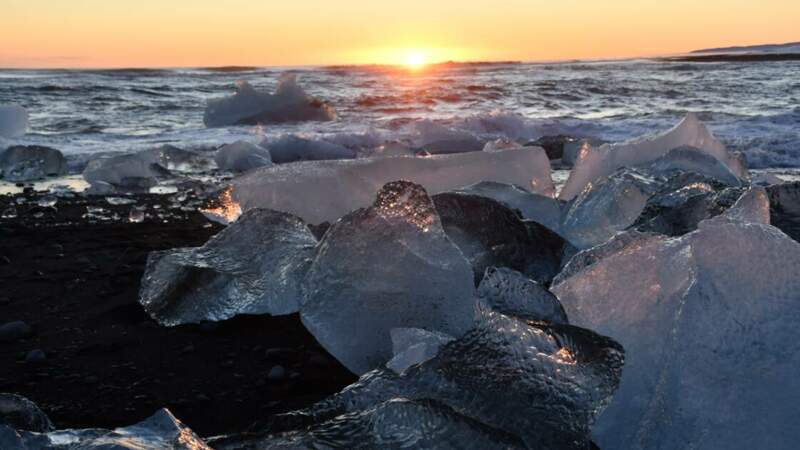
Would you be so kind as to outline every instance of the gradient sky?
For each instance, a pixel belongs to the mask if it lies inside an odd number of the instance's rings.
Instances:
[[[415,49],[429,61],[450,60],[556,60],[580,58],[610,58],[678,53],[707,47],[800,41],[800,0],[399,0],[0,0],[0,67],[160,67],[242,65],[304,65],[362,63],[402,63]]]

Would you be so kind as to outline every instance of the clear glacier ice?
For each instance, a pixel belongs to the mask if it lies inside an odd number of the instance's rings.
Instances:
[[[238,173],[265,166],[272,166],[272,161],[271,156],[268,150],[260,146],[244,140],[240,140],[224,146],[218,149],[214,157],[214,161],[219,169],[226,171]]]
[[[621,168],[586,185],[583,190],[564,207],[559,232],[579,249],[585,249],[604,242],[616,234],[630,227],[643,231],[652,231],[672,235],[679,235],[696,229],[699,221],[719,214],[733,204],[744,191],[741,180],[715,159],[693,148],[676,148],[653,161],[634,167]]]
[[[529,232],[529,227],[517,212],[488,197],[457,192],[445,192],[432,197],[446,234],[458,247],[473,267],[476,286],[483,277],[488,267],[508,267],[522,272],[540,282],[547,283],[557,274],[565,241],[557,235],[542,228],[535,233]]]
[[[235,93],[229,97],[208,100],[203,119],[206,127],[217,127],[235,125],[306,121],[329,121],[336,118],[336,113],[333,107],[326,103],[309,95],[297,84],[296,75],[287,73],[282,76],[278,83],[276,90],[273,94],[258,91],[246,81],[237,82]]]
[[[368,206],[372,203],[375,193],[386,183],[398,180],[407,180],[423,185],[428,192],[434,194],[470,185],[482,181],[492,181],[517,185],[532,192],[551,197],[555,193],[550,174],[550,164],[543,150],[539,148],[524,148],[493,153],[475,152],[425,157],[378,157],[347,160],[311,161],[283,164],[256,169],[233,180],[233,199],[240,203],[243,210],[260,207],[292,213],[313,224],[331,222],[356,209]]]
[[[125,154],[90,161],[83,172],[84,179],[90,183],[92,191],[97,193],[132,192],[146,192],[152,187],[158,185],[160,181],[167,179],[172,176],[171,172],[161,165],[148,159],[142,158],[136,154]]]
[[[694,147],[712,156],[727,166],[733,174],[742,179],[747,179],[747,170],[737,156],[727,151],[724,145],[716,139],[694,113],[689,113],[679,124],[669,131],[653,136],[646,136],[627,142],[615,144],[605,144],[595,148],[590,145],[581,146],[574,168],[559,195],[561,199],[568,200],[577,196],[590,184],[622,167],[638,166],[653,161],[679,147]]]
[[[800,436],[795,414],[800,395],[800,381],[796,376],[800,367],[800,330],[797,326],[800,315],[800,244],[765,222],[766,200],[763,191],[753,188],[723,214],[701,222],[696,231],[677,238],[644,235],[602,255],[600,259],[571,271],[570,275],[558,279],[552,289],[564,305],[571,322],[617,339],[626,348],[626,364],[619,391],[594,427],[593,436],[602,448],[659,449],[687,448],[720,449],[794,449]]]
[[[91,192],[101,194],[120,192],[145,192],[162,182],[174,177],[177,173],[201,173],[217,167],[212,159],[198,153],[169,145],[164,145],[130,154],[115,155],[90,161],[83,171],[83,177],[91,186]]]
[[[607,404],[618,385],[625,357],[622,347],[613,340],[573,326],[524,321],[489,310],[480,310],[473,327],[461,337],[442,346],[435,357],[407,369],[400,375],[388,369],[379,369],[366,373],[352,386],[308,409],[276,417],[277,429],[299,429],[295,435],[302,437],[305,430],[314,430],[316,425],[370,410],[398,397],[412,401],[433,400],[491,429],[498,430],[521,441],[526,448],[549,449],[590,449],[590,429],[595,417]],[[269,448],[272,442],[280,442],[280,435],[255,439],[256,448]],[[414,439],[418,425],[398,435]],[[430,443],[429,448],[447,445],[445,441]],[[447,439],[446,432],[435,439]],[[451,433],[450,440],[460,437]],[[387,425],[395,425],[394,421],[387,421]]]
[[[647,175],[634,170],[622,169],[589,185],[575,198],[565,206],[560,227],[561,234],[573,245],[580,249],[586,249],[606,241],[635,222],[644,209],[650,196],[656,189],[654,180]]]
[[[498,312],[526,320],[543,321],[564,324],[568,324],[568,319],[564,310],[558,299],[549,291],[545,287],[521,273],[509,268],[503,268],[489,267],[486,272],[478,287],[477,294],[479,299],[484,306]]]
[[[316,240],[306,225],[299,219],[289,214],[263,209],[255,209],[244,213],[240,219],[226,228],[200,248],[181,248],[150,253],[140,291],[140,302],[148,313],[162,325],[172,326],[180,324],[223,320],[238,314],[265,314],[280,315],[296,312],[301,295],[301,283],[315,251]]]
[[[268,149],[274,164],[281,164],[299,161],[309,161],[343,159],[352,159],[357,156],[355,151],[344,146],[319,140],[312,140],[293,135],[287,135],[271,141],[266,140],[260,144]]]
[[[64,175],[67,171],[67,163],[65,158],[59,150],[47,147],[34,145],[14,145],[0,152],[0,178],[13,182],[20,182],[37,180],[50,176]]]
[[[499,202],[506,206],[519,212],[523,219],[532,220],[541,224],[558,234],[560,226],[560,221],[562,202],[550,196],[534,193],[517,186],[489,181],[483,181],[455,190],[457,192],[482,196],[490,198]]]
[[[29,118],[27,110],[21,106],[16,104],[0,104],[0,136],[10,138],[22,136],[27,132]]]
[[[432,201],[422,187],[406,181],[387,183],[378,193],[373,206],[354,211],[333,224],[323,237],[305,280],[304,295],[300,305],[301,318],[305,326],[329,352],[354,373],[361,374],[383,365],[393,356],[390,331],[395,328],[422,328],[458,337],[469,328],[474,316],[474,288],[472,271],[468,262],[446,235]]]
[[[168,410],[162,409],[146,420],[131,426],[111,430],[99,429],[67,429],[40,433],[18,430],[0,424],[0,447],[4,450],[213,450],[204,441],[172,415]]]
[[[429,399],[411,400],[403,398],[393,398],[364,410],[343,414],[300,431],[294,431],[258,439],[251,436],[233,436],[213,439],[210,443],[218,450],[241,450],[245,448],[264,449],[327,449],[331,448],[352,449],[405,449],[482,450],[498,448],[513,450],[527,448],[519,438],[488,426],[455,411],[442,403]]]

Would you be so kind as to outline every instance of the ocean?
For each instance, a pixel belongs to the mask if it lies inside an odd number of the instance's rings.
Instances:
[[[377,66],[298,68],[244,68],[92,70],[0,70],[0,103],[16,103],[26,108],[30,115],[29,132],[21,138],[4,140],[1,144],[40,144],[62,150],[77,172],[85,161],[106,153],[133,152],[167,143],[186,149],[209,149],[241,139],[257,142],[290,134],[325,139],[355,147],[375,145],[380,142],[409,139],[417,122],[431,120],[486,140],[503,137],[521,141],[556,134],[620,141],[668,129],[693,110],[731,150],[743,152],[752,169],[800,167],[800,61],[745,63],[737,62],[697,63],[654,60],[633,60],[607,62],[440,64],[419,71]],[[337,121],[207,128],[202,121],[207,100],[231,95],[237,81],[246,81],[259,90],[272,92],[282,74],[294,71],[300,84],[308,93],[331,104],[337,110]]]

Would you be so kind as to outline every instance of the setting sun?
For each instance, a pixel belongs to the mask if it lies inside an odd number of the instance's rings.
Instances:
[[[427,62],[425,55],[419,51],[410,51],[406,56],[405,61],[405,65],[412,69],[416,69],[420,68],[426,64]]]

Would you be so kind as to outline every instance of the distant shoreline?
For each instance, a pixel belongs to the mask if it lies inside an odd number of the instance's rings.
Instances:
[[[761,62],[784,61],[800,61],[800,53],[791,53],[783,54],[777,53],[749,54],[745,53],[737,54],[732,53],[730,54],[694,54],[670,57],[658,58],[655,60],[670,62]]]

